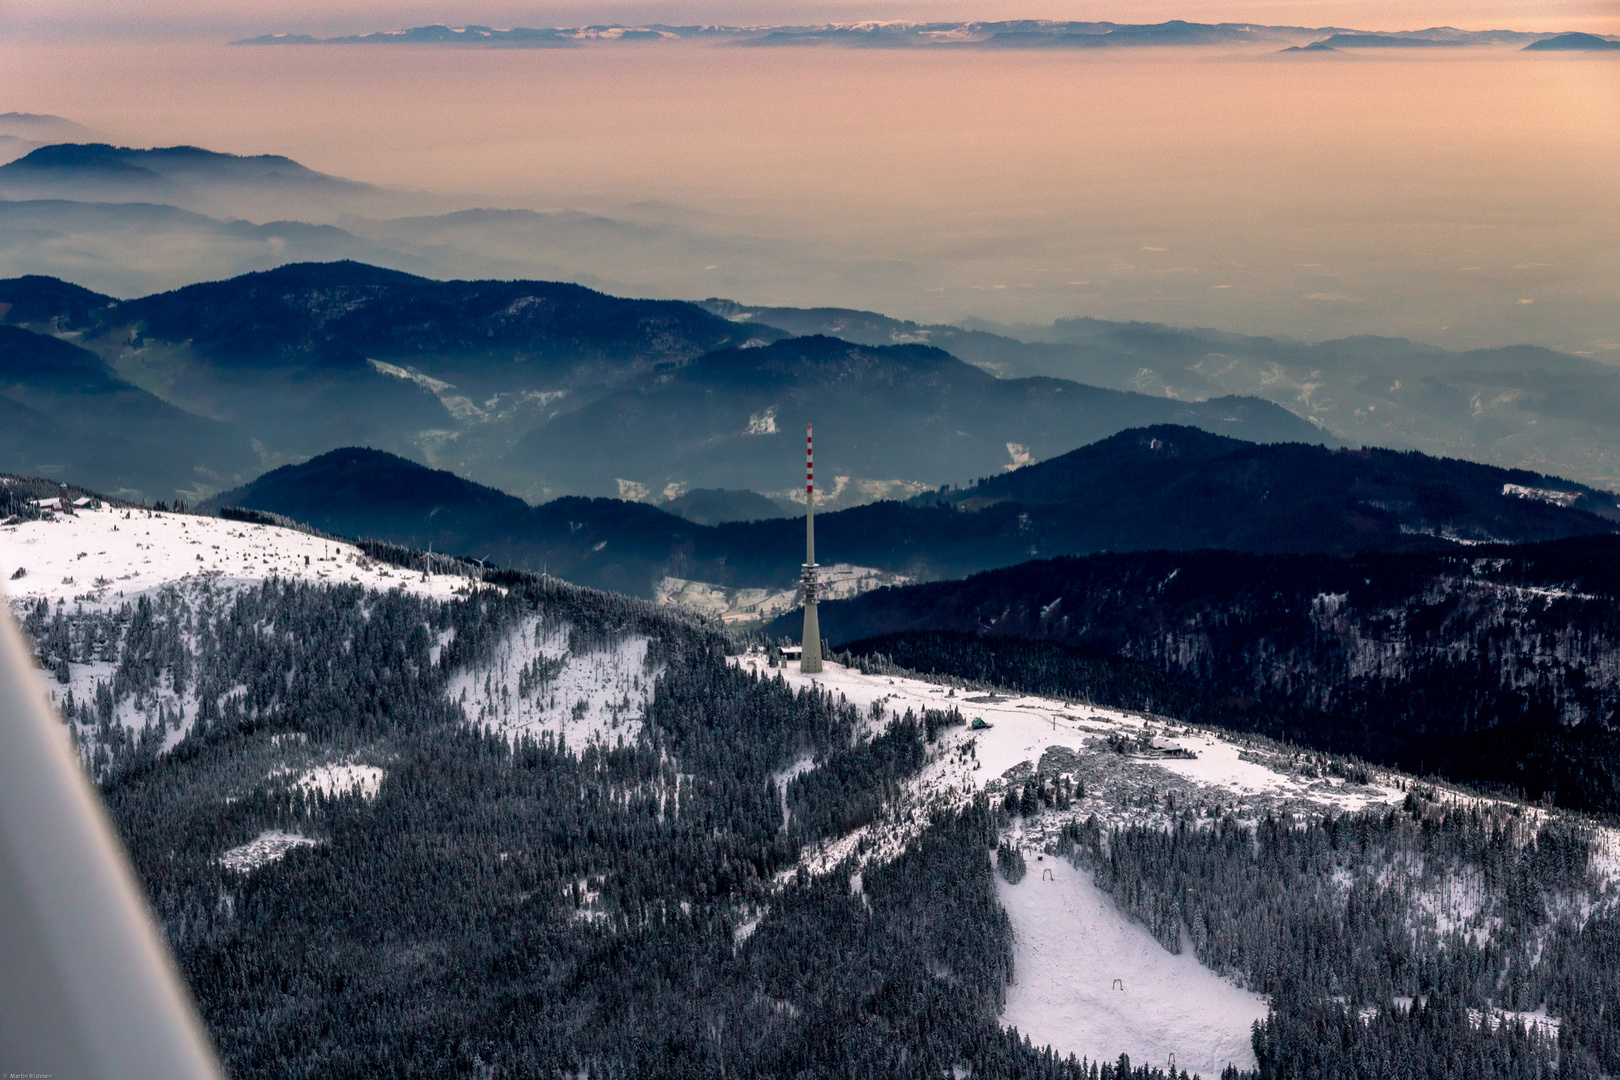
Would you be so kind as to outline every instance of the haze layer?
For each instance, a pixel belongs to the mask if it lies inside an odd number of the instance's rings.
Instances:
[[[1620,66],[1615,59],[1468,49],[1374,56],[1173,51],[952,53],[664,46],[506,52],[330,46],[260,49],[208,44],[33,44],[0,48],[0,90],[8,108],[65,115],[136,145],[191,143],[241,153],[284,153],[322,172],[453,196],[437,205],[587,210],[647,227],[659,254],[642,259],[587,242],[543,251],[499,226],[457,242],[478,254],[454,273],[563,276],[651,296],[733,296],[753,303],[844,304],[927,320],[980,316],[1015,323],[1087,314],[1319,339],[1351,333],[1397,334],[1457,347],[1531,341],[1602,357],[1620,344],[1620,128]]]

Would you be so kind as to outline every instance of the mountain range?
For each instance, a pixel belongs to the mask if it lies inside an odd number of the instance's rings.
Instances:
[[[339,446],[365,444],[439,465],[537,502],[567,494],[674,498],[690,488],[792,489],[798,428],[819,417],[830,436],[823,464],[845,504],[920,490],[1056,453],[1134,425],[1179,421],[1263,440],[1314,438],[1317,429],[1278,406],[1249,397],[1186,403],[1048,378],[999,379],[936,348],[916,345],[867,347],[818,336],[791,341],[789,331],[724,317],[686,302],[621,299],[567,283],[520,281],[437,281],[357,263],[294,265],[122,302],[35,276],[0,283],[6,321],[75,338],[125,379],[180,408],[228,424],[268,464],[299,460]]]
[[[1222,46],[1300,44],[1336,35],[1450,45],[1495,46],[1541,40],[1553,34],[1512,31],[1465,31],[1446,26],[1387,34],[1249,23],[1203,23],[1174,20],[1149,25],[1094,21],[1004,20],[960,22],[869,22],[798,25],[727,26],[663,24],[501,29],[478,25],[452,27],[440,24],[327,38],[295,33],[265,34],[234,43],[241,45],[422,45],[467,48],[575,48],[595,44],[699,40],[767,47],[828,45],[864,48],[979,49],[1034,48],[1046,49]]]
[[[1407,449],[1572,477],[1600,487],[1620,489],[1620,369],[1592,358],[1531,346],[1452,351],[1403,339],[1365,336],[1312,343],[1150,323],[1125,323],[1083,318],[1008,327],[971,321],[963,325],[924,324],[851,309],[760,307],[712,297],[703,305],[725,317],[777,327],[798,334],[828,334],[862,344],[929,343],[1004,377],[1052,376],[1108,388],[1194,400],[1229,394],[1263,397],[1315,422],[1324,432],[1351,443]]]
[[[95,141],[99,134],[88,128],[60,116],[19,112],[0,113],[0,163],[21,157],[42,146],[54,144]]]
[[[1181,426],[1129,430],[1058,457],[963,488],[945,488],[903,503],[888,501],[817,515],[818,556],[923,581],[955,577],[1053,555],[1128,550],[1214,548],[1258,552],[1446,551],[1481,542],[1518,543],[1616,532],[1620,514],[1613,495],[1555,479],[1411,453],[1335,450],[1304,444],[1257,445]],[[644,504],[608,499],[561,498],[533,508],[515,497],[378,451],[345,449],[275,471],[203,504],[204,512],[234,506],[271,513],[333,533],[470,556],[641,596],[654,596],[665,578],[702,581],[728,588],[791,589],[803,558],[803,520],[734,496],[734,505],[770,518],[701,524]]]
[[[190,150],[128,150],[102,145],[48,145],[5,168],[31,178],[24,189],[55,197],[0,200],[0,273],[51,270],[116,296],[144,295],[205,277],[231,278],[302,262],[354,261],[427,279],[496,276],[526,281],[548,274],[621,296],[658,295],[650,283],[681,276],[690,266],[716,264],[714,285],[783,293],[790,263],[794,288],[805,278],[892,285],[897,269],[759,240],[713,234],[701,223],[670,209],[643,208],[634,222],[581,213],[483,209],[395,217],[404,197],[333,179],[342,190],[383,200],[334,221],[344,199],[313,170],[275,156],[243,157]],[[864,346],[932,345],[1003,378],[1045,377],[1196,403],[1234,395],[1267,400],[1316,424],[1322,441],[1393,447],[1564,476],[1598,487],[1620,488],[1620,372],[1597,358],[1526,346],[1453,351],[1395,338],[1357,337],[1312,343],[1151,324],[1065,318],[1048,325],[922,324],[853,309],[764,307],[714,298],[702,305],[726,320],[754,323],[745,340],[823,334]],[[371,444],[444,466],[536,501],[564,493],[618,494],[618,480],[660,496],[668,486],[736,487],[739,480],[679,475],[641,463],[596,462],[573,477],[535,476],[525,454],[552,450],[541,434],[524,450],[533,399],[511,417],[490,422],[483,405],[498,393],[552,394],[567,387],[500,386],[484,397],[464,384],[466,368],[406,352],[404,361],[373,352],[371,358],[449,387],[450,417],[429,401],[408,408],[395,400],[383,425],[324,416],[342,404],[315,402],[309,418],[289,425],[266,416],[264,430],[248,431],[272,465],[347,444]],[[217,418],[246,416],[260,391],[185,384],[187,364],[169,365],[163,341],[143,357],[124,357],[105,342],[90,341],[124,376],[181,406]],[[158,177],[179,204],[71,199],[103,184],[107,174]],[[933,474],[843,469],[854,480],[935,485],[988,470],[980,455]],[[283,220],[298,207],[273,202],[307,181],[322,191],[302,221]],[[1169,407],[1162,414],[1131,416],[1129,423],[1188,422],[1228,430]],[[1248,438],[1306,439],[1303,429],[1231,431]],[[1437,30],[1387,35],[1401,40],[1458,41],[1458,34]],[[570,401],[547,397],[544,414],[591,402],[592,394],[574,393]],[[19,127],[38,134],[73,130],[53,117]],[[141,179],[117,198],[152,198],[149,179]],[[1058,451],[1104,433],[1086,430]],[[1010,429],[999,442],[1031,445]],[[244,221],[256,205],[274,214]],[[214,374],[190,368],[204,385]]]
[[[134,148],[102,143],[55,143],[44,145],[0,166],[0,194],[9,200],[60,199],[94,202],[171,204],[185,209],[258,215],[315,215],[324,220],[337,210],[354,211],[385,203],[392,196],[372,186],[314,171],[285,156],[271,154],[243,156],[188,146]]]
[[[1587,33],[1573,32],[1558,35],[1530,43],[1524,47],[1526,51],[1609,51],[1620,50],[1620,41]]]

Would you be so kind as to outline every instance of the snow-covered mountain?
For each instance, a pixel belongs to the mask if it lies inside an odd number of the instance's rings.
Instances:
[[[893,858],[942,809],[967,807],[976,796],[1018,800],[1030,784],[1073,796],[1038,797],[1033,812],[1017,812],[1001,837],[1021,857],[1023,870],[1002,876],[997,893],[1013,925],[1017,952],[1002,1021],[1058,1051],[1096,1059],[1124,1046],[1136,1058],[1214,1077],[1229,1063],[1255,1068],[1249,1026],[1267,1014],[1267,999],[1246,988],[1243,971],[1210,961],[1182,927],[1169,947],[1094,880],[1093,867],[1072,858],[1077,833],[1146,828],[1170,834],[1188,815],[1203,828],[1223,819],[1255,826],[1272,819],[1305,830],[1340,815],[1396,811],[1419,791],[1431,807],[1544,823],[1556,816],[1516,803],[1433,785],[1393,771],[1337,768],[1342,763],[1268,742],[1157,717],[1038,696],[969,689],[827,663],[823,674],[803,676],[791,662],[774,669],[764,651],[753,651],[735,660],[746,670],[830,695],[870,716],[877,730],[890,718],[947,708],[960,710],[972,723],[942,732],[927,762],[876,822],[802,852],[801,863],[813,873],[848,873],[856,890],[863,868]],[[1433,866],[1412,865],[1403,871],[1352,858],[1322,868],[1318,885],[1347,896],[1361,877],[1396,877],[1413,898],[1411,933],[1441,940],[1449,931],[1488,936],[1499,923],[1489,885]],[[1620,909],[1620,828],[1592,826],[1592,873],[1576,906]],[[1543,1013],[1533,1020],[1555,1035],[1558,1024]]]
[[[243,595],[287,586],[348,587],[362,598],[396,594],[436,602],[472,597],[481,587],[504,594],[498,586],[481,586],[473,567],[426,555],[412,568],[381,561],[355,545],[294,528],[100,503],[0,527],[0,561],[13,611],[42,641],[42,659],[53,666],[47,693],[66,716],[93,702],[76,733],[92,761],[108,740],[86,717],[107,714],[119,746],[145,737],[167,752],[184,740],[200,715],[216,714],[246,690],[229,680],[225,695],[205,701],[209,680],[197,675],[214,661],[211,627]],[[643,669],[648,639],[634,636],[601,651],[572,642],[567,621],[533,615],[507,630],[491,656],[456,673],[446,693],[472,722],[513,734],[550,732],[576,743],[617,732],[633,740],[654,676]],[[154,679],[131,678],[130,668],[144,659],[134,645],[132,628],[148,620],[168,625],[177,654],[161,658]],[[455,632],[437,632],[431,658],[436,661]]]
[[[1335,1024],[1342,1061],[1362,1061],[1407,1038],[1437,1062],[1464,1048],[1530,1076],[1562,1059],[1579,1076],[1609,1069],[1606,1019],[1620,976],[1620,832],[1611,825],[1168,717],[909,674],[878,660],[810,676],[688,614],[519,572],[475,573],[464,564],[272,525],[86,503],[0,528],[0,571],[40,657],[45,685],[72,725],[234,1076],[326,1072],[346,1053],[402,1061],[430,1027],[471,1040],[481,1075],[526,1075],[563,1062],[574,1074],[636,1073],[699,1052],[702,1075],[764,1075],[869,1062],[875,1071],[1084,1078],[1286,1074],[1317,1024]],[[526,1019],[495,1036],[467,1020],[502,1008]]]

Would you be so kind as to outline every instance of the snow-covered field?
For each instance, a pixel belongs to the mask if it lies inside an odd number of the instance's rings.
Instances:
[[[1050,754],[1071,764],[1088,786],[1082,816],[1095,813],[1102,824],[1144,819],[1140,806],[1123,813],[1115,796],[1152,787],[1161,794],[1175,793],[1180,807],[1216,806],[1248,819],[1267,811],[1306,814],[1355,811],[1381,805],[1399,805],[1407,792],[1397,775],[1376,769],[1369,784],[1357,785],[1336,777],[1319,776],[1289,756],[1232,735],[1116,710],[1015,693],[957,691],[926,681],[863,673],[828,661],[822,675],[804,676],[793,663],[772,670],[762,652],[736,658],[739,665],[771,678],[779,674],[792,686],[817,686],[868,712],[876,702],[890,718],[908,711],[959,709],[966,720],[981,718],[991,727],[976,732],[960,726],[943,732],[932,760],[914,784],[912,806],[897,808],[900,819],[874,827],[874,832],[893,831],[914,818],[917,828],[936,805],[963,805],[978,791],[1003,785],[1005,776],[1027,763],[1032,769]],[[1153,753],[1121,754],[1106,750],[1109,735],[1153,741]],[[831,868],[860,838],[841,839],[813,864]],[[897,850],[878,836],[869,836],[874,851]],[[1162,757],[1165,750],[1191,752],[1195,757]],[[1027,836],[1024,843],[1038,850],[1041,837]]]
[[[1216,1077],[1229,1062],[1250,1070],[1256,1065],[1249,1039],[1250,1024],[1267,1016],[1267,999],[1235,986],[1201,966],[1188,945],[1179,955],[1168,953],[1147,930],[1119,911],[1112,898],[1092,882],[1090,872],[1076,869],[1067,859],[1028,860],[1028,874],[1015,886],[997,876],[998,893],[1018,935],[1014,983],[1008,989],[1002,1020],[1038,1044],[1092,1059],[1112,1047],[1127,1049],[1135,1063],[1167,1068],[1173,1054],[1175,1067],[1208,1078]]]
[[[374,798],[380,789],[385,773],[383,769],[372,765],[346,763],[316,766],[307,770],[299,776],[294,786],[312,794],[322,794],[330,797],[356,792],[363,798]]]
[[[0,527],[0,577],[13,604],[43,598],[52,603],[83,604],[86,611],[116,607],[141,593],[171,583],[206,577],[222,585],[256,584],[270,577],[332,583],[352,583],[379,590],[402,588],[418,595],[447,599],[469,588],[469,579],[456,575],[426,575],[373,561],[353,545],[329,541],[295,530],[195,515],[106,508]]]

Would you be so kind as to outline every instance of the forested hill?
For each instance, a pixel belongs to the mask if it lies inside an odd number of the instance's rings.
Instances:
[[[1109,550],[1219,548],[1256,551],[1446,550],[1478,540],[1534,541],[1614,531],[1614,496],[1554,478],[1410,453],[1332,450],[1305,444],[1253,444],[1177,425],[1136,429],[967,488],[943,490],[905,503],[883,502],[817,516],[823,561],[870,567],[922,579],[953,578],[1038,557]],[[704,526],[668,513],[656,503],[570,497],[531,507],[512,495],[378,451],[348,448],[272,472],[209,501],[205,508],[238,505],[282,515],[339,535],[369,537],[531,569],[545,569],[576,582],[650,597],[664,576],[742,587],[788,587],[796,580],[804,546],[799,517]]]
[[[1616,530],[1620,517],[1615,495],[1562,479],[1418,453],[1374,448],[1347,450],[1302,443],[1257,444],[1180,426],[1157,426],[1128,431],[1050,459],[958,489],[921,496],[913,504],[943,504],[964,510],[980,510],[1010,502],[1031,513],[1026,530],[1035,536],[1061,537],[1063,553],[1103,550],[1215,547],[1261,552],[1387,550],[1440,547],[1436,540],[1525,542]]]
[[[1033,562],[956,581],[889,589],[820,606],[822,633],[835,645],[910,631],[954,631],[978,638],[1052,642],[1080,651],[1062,654],[998,644],[1000,660],[959,644],[905,647],[906,665],[1084,696],[1119,673],[1084,676],[1085,663],[1098,657],[1121,658],[1170,682],[1140,682],[1129,705],[1193,710],[1206,719],[1458,780],[1503,785],[1570,806],[1620,813],[1620,538],[1593,537],[1517,547],[1484,546],[1437,554],[1269,555],[1211,551],[1114,554]],[[773,633],[797,636],[796,614],[769,627]]]
[[[1225,396],[1196,401],[1178,401],[1048,377],[1001,379],[936,347],[912,343],[871,346],[815,334],[752,348],[740,342],[654,378],[638,380],[522,436],[503,459],[514,474],[539,469],[543,463],[576,458],[572,491],[610,491],[618,478],[631,478],[660,493],[669,485],[703,476],[705,485],[789,492],[796,486],[784,474],[789,444],[814,422],[823,473],[906,493],[1050,456],[1137,425],[1174,422],[1261,441],[1322,439],[1319,429],[1280,406],[1251,397]]]
[[[515,571],[486,572],[381,544],[355,546],[265,523],[88,503],[0,529],[0,561],[51,692],[103,795],[228,1073],[239,1080],[682,1076],[700,1080],[971,1076],[1026,1080],[1244,1080],[1385,1075],[1405,1080],[1592,1078],[1620,1071],[1613,1019],[1620,974],[1619,831],[1508,801],[1484,800],[1334,758],[1110,709],[987,694],[836,664],[812,677],[727,639],[701,618]]]
[[[1320,438],[1319,429],[1279,404],[1237,394],[1182,400],[1049,377],[1001,379],[947,352],[919,344],[868,346],[821,336],[795,338],[775,327],[722,317],[692,303],[611,296],[576,284],[552,281],[440,281],[351,261],[294,264],[133,299],[113,300],[40,276],[0,281],[0,317],[41,333],[71,333],[126,379],[182,410],[228,422],[266,466],[313,457],[340,446],[365,445],[438,464],[536,503],[564,496],[677,496],[684,491],[717,487],[780,494],[796,490],[797,439],[806,422],[820,422],[827,437],[822,464],[828,475],[846,477],[847,506],[887,494],[907,495],[1071,448],[1137,424],[1178,423],[1261,440]],[[221,488],[247,479],[237,471]]]
[[[125,379],[97,355],[69,341],[0,324],[0,471],[28,476],[44,473],[110,494],[139,498],[144,492],[161,491],[165,498],[195,498],[194,491],[211,489],[255,464],[256,457],[244,436],[218,421],[186,412]],[[84,302],[84,297],[68,297],[74,303]]]

